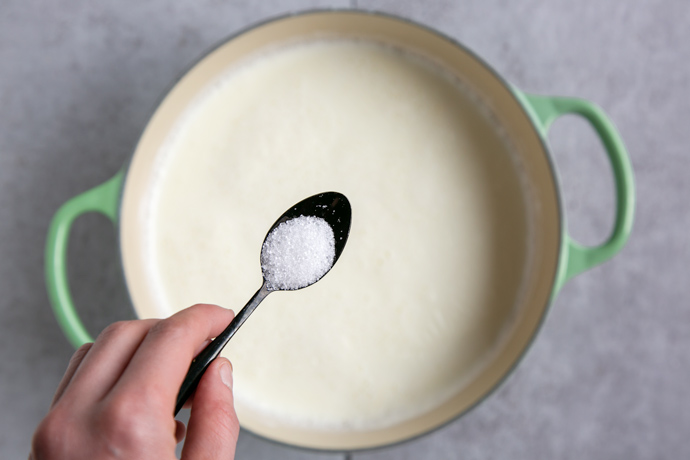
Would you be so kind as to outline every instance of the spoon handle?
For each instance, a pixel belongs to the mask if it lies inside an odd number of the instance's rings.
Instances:
[[[199,353],[192,361],[178,394],[174,415],[178,413],[184,404],[194,391],[207,368],[210,364],[220,353],[230,339],[256,308],[271,291],[267,289],[265,282],[249,301],[238,313],[224,331],[220,334]]]

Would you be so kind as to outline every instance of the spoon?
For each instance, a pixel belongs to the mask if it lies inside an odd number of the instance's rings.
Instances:
[[[333,232],[335,251],[333,261],[325,271],[307,284],[296,288],[283,287],[277,288],[267,281],[267,272],[262,263],[263,281],[262,286],[239,312],[222,333],[212,341],[193,359],[179,391],[174,414],[176,415],[194,391],[208,366],[220,353],[230,339],[267,295],[276,290],[297,290],[313,284],[322,278],[332,267],[338,259],[343,250],[349,234],[351,219],[351,209],[348,199],[342,194],[335,192],[325,192],[310,197],[294,205],[281,216],[272,226],[267,233],[264,243],[278,226],[291,220],[302,216],[320,218],[326,221]],[[262,243],[262,255],[264,246]]]

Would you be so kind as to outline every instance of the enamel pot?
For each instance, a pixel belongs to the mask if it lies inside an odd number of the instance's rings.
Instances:
[[[45,267],[48,292],[56,318],[66,336],[75,347],[93,340],[80,320],[72,300],[68,283],[66,254],[71,225],[82,214],[93,212],[104,214],[112,221],[118,235],[124,275],[135,312],[140,317],[148,317],[146,286],[142,285],[145,250],[141,236],[143,221],[139,206],[141,194],[154,175],[156,154],[181,113],[205,86],[231,65],[262,49],[286,42],[325,36],[351,37],[371,39],[429,56],[457,75],[490,105],[517,151],[530,187],[530,198],[539,210],[529,217],[535,243],[530,250],[530,271],[525,276],[522,307],[511,333],[501,350],[490,363],[447,403],[421,416],[383,429],[346,432],[328,432],[296,427],[277,427],[260,416],[244,415],[241,426],[263,437],[288,444],[312,449],[350,451],[388,445],[420,436],[459,417],[484,399],[511,373],[537,334],[551,302],[567,280],[608,260],[621,250],[629,236],[633,220],[634,190],[631,164],[619,134],[601,109],[589,102],[579,99],[528,94],[517,89],[473,53],[460,44],[432,29],[392,16],[356,11],[317,11],[286,16],[257,25],[226,40],[205,55],[183,75],[164,97],[149,120],[128,164],[109,180],[67,201],[53,217],[47,238]],[[611,165],[617,200],[614,229],[604,243],[594,247],[583,246],[569,237],[559,182],[547,141],[548,128],[555,119],[564,114],[573,114],[584,118],[600,138]]]

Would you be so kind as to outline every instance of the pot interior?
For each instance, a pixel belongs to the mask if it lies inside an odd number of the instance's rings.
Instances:
[[[264,24],[241,34],[221,45],[207,55],[182,77],[161,103],[148,124],[135,151],[127,174],[122,201],[120,227],[122,256],[127,284],[138,316],[142,318],[167,315],[157,307],[158,302],[149,282],[151,243],[144,237],[148,224],[148,201],[144,199],[158,173],[161,151],[181,117],[198,96],[230,69],[253,57],[289,43],[338,39],[364,39],[406,50],[436,63],[454,75],[488,108],[490,116],[517,156],[514,173],[497,171],[493,180],[502,181],[502,174],[520,176],[526,203],[523,219],[526,227],[521,269],[505,267],[496,281],[496,296],[505,287],[514,304],[510,310],[511,324],[489,362],[468,378],[466,383],[443,404],[408,419],[377,428],[327,429],[276,422],[262,412],[246,407],[237,407],[242,426],[262,436],[292,445],[325,450],[356,450],[390,444],[423,434],[455,418],[479,402],[508,375],[526,349],[537,330],[549,302],[556,274],[560,245],[561,225],[557,188],[548,153],[537,131],[506,83],[477,58],[462,47],[428,29],[394,18],[357,12],[319,12],[288,17]],[[358,209],[353,205],[354,220]]]

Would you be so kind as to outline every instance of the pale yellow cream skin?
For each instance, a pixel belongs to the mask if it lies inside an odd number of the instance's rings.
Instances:
[[[334,190],[345,194],[352,204],[352,229],[346,249],[332,271],[316,284],[300,291],[271,293],[232,340],[224,353],[234,364],[235,398],[240,418],[245,411],[260,412],[276,423],[347,430],[381,427],[424,413],[447,400],[490,355],[512,315],[526,256],[525,208],[520,182],[507,147],[483,113],[451,79],[424,62],[380,45],[350,41],[324,41],[278,49],[233,70],[200,98],[181,120],[161,153],[158,179],[150,192],[150,275],[162,316],[199,302],[215,303],[238,311],[262,284],[259,256],[263,239],[274,220],[291,205],[315,193]]]

